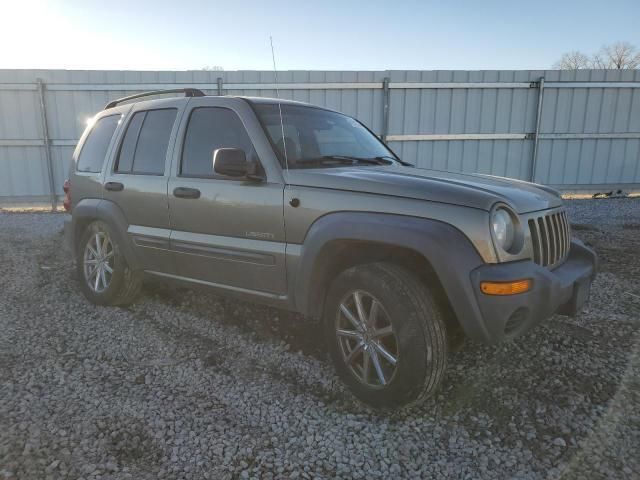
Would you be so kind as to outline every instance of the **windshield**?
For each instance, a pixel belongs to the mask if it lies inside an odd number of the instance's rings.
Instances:
[[[281,105],[284,130],[284,140],[280,119],[278,104],[256,104],[255,109],[260,120],[276,150],[281,163],[284,167],[284,154],[286,145],[286,155],[289,168],[345,165],[338,160],[350,159],[371,165],[377,164],[371,160],[383,160],[378,163],[397,163],[397,157],[379,139],[356,120],[343,114],[312,107],[285,104]]]

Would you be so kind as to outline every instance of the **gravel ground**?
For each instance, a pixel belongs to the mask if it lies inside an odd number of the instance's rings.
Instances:
[[[0,478],[206,479],[243,478],[640,478],[640,200],[568,201],[577,235],[597,249],[603,263],[588,306],[578,318],[554,317],[517,341],[492,348],[468,342],[462,351],[452,355],[445,382],[436,397],[408,412],[383,415],[367,410],[353,400],[335,376],[318,341],[318,327],[302,322],[297,316],[196,291],[155,284],[147,286],[141,299],[130,308],[95,307],[83,299],[61,247],[63,214],[0,214]]]

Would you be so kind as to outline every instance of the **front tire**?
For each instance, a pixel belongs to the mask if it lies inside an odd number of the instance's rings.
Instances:
[[[409,270],[390,263],[375,263],[352,267],[340,274],[332,283],[325,302],[324,315],[325,334],[331,356],[339,376],[359,400],[375,408],[391,408],[408,407],[422,401],[433,393],[441,383],[446,366],[448,347],[444,314],[428,288]]]
[[[142,272],[131,270],[123,254],[111,227],[105,222],[97,220],[88,225],[80,239],[76,253],[76,266],[82,292],[88,300],[95,304],[102,305],[125,305],[133,302],[138,295],[142,285]]]

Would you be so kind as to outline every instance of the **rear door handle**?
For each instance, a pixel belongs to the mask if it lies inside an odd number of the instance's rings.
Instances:
[[[104,186],[105,189],[111,191],[121,191],[124,189],[124,185],[122,183],[118,182],[106,182]]]
[[[182,187],[178,187],[173,190],[174,196],[179,198],[192,199],[198,199],[201,194],[200,190],[194,188]]]

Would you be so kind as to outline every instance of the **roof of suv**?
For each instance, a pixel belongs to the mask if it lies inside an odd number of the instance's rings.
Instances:
[[[214,95],[206,95],[203,91],[196,88],[175,88],[166,90],[155,90],[147,92],[138,93],[113,100],[106,105],[104,109],[107,110],[125,102],[137,103],[141,99],[148,97],[159,95],[165,95],[171,93],[184,93],[184,98],[199,97],[206,97]],[[253,97],[238,95],[225,95],[226,98],[239,98],[254,104],[273,104],[277,103],[287,105],[301,105],[314,106],[307,103],[290,100],[285,100],[277,98]],[[150,102],[162,99],[149,99]]]
[[[121,98],[110,102],[105,106],[105,110],[115,107],[124,102],[130,102],[130,104],[134,104],[140,101],[146,101],[151,102],[163,100],[163,98],[151,99],[144,98],[156,95],[164,95],[170,93],[185,93],[185,98],[198,97],[208,97],[214,95],[206,95],[200,90],[193,88],[160,90],[141,93]],[[220,98],[234,98],[244,100],[251,104],[258,105],[258,104],[267,105],[277,104],[286,105],[306,106],[314,108],[327,109],[322,107],[303,102],[291,100],[274,98],[262,97],[227,95]]]
[[[239,98],[243,99],[251,103],[258,104],[275,104],[292,105],[307,106],[321,108],[311,104],[305,102],[283,99],[264,97],[238,96],[229,96],[227,97]]]

